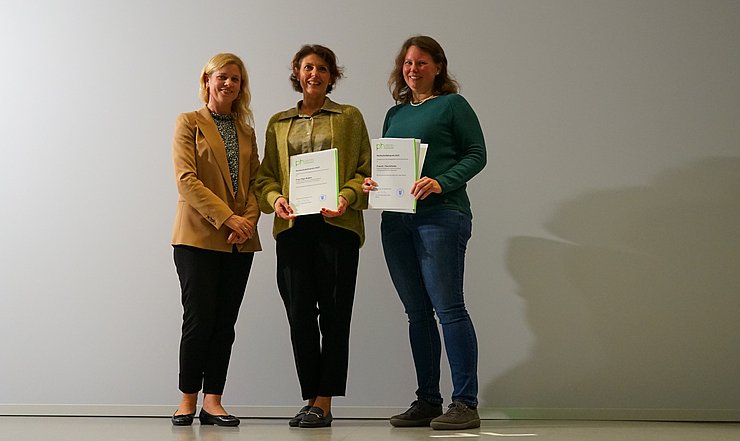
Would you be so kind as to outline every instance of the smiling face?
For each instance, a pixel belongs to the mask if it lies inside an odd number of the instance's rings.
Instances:
[[[415,99],[423,99],[433,94],[434,81],[440,70],[438,66],[434,62],[430,54],[413,45],[408,48],[403,64],[403,77],[406,83],[411,90]]]
[[[234,64],[228,64],[204,77],[207,90],[209,93],[208,107],[215,112],[224,114],[231,113],[231,108],[232,104],[237,97],[241,87],[242,78],[240,68]]]
[[[299,68],[294,72],[301,86],[304,97],[322,98],[326,95],[328,86],[331,82],[331,75],[328,64],[321,57],[316,54],[310,54],[301,59]]]

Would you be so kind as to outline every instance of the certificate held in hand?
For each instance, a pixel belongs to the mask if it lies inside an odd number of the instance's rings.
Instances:
[[[371,140],[372,152],[372,178],[377,184],[376,189],[369,193],[368,206],[372,209],[413,213],[416,209],[416,200],[410,192],[413,185],[420,175],[426,150],[426,144],[421,144],[419,139],[405,138],[380,138]]]
[[[323,207],[335,211],[338,206],[338,182],[337,149],[330,149],[320,151],[290,156],[289,202],[296,216],[319,213]]]

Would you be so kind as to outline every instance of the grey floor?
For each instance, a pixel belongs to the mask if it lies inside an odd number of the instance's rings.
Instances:
[[[0,417],[0,441],[46,441],[115,441],[132,440],[181,441],[282,440],[328,440],[332,441],[470,439],[490,440],[519,439],[567,441],[736,441],[740,440],[740,423],[608,422],[586,421],[537,421],[485,420],[480,429],[457,432],[435,431],[428,428],[399,429],[391,427],[386,420],[335,420],[331,428],[315,429],[288,428],[286,419],[243,419],[237,428],[202,427],[196,422],[192,427],[172,427],[168,419],[160,418],[57,417]]]

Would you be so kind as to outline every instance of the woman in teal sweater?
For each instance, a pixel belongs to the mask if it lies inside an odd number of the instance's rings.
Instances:
[[[345,395],[349,352],[349,334],[360,249],[365,237],[362,211],[367,205],[367,198],[362,189],[363,180],[370,172],[370,147],[368,133],[361,113],[353,106],[336,104],[327,97],[342,74],[332,50],[318,45],[305,45],[293,57],[291,80],[296,91],[302,92],[303,98],[295,107],[274,115],[268,124],[264,158],[255,182],[260,208],[265,213],[275,212],[273,234],[276,240],[278,288],[286,309],[294,355],[302,396],[307,403],[288,424],[293,427],[327,427],[332,423],[331,407],[332,397]],[[296,216],[290,204],[289,183],[289,158],[293,155],[330,149],[337,148],[338,167],[339,203],[336,209],[325,208],[318,214]]]
[[[407,40],[396,57],[395,68],[389,80],[392,95],[398,104],[388,110],[383,127],[383,137],[420,139],[428,148],[420,179],[416,181],[410,190],[417,200],[416,214],[382,212],[381,232],[384,254],[391,278],[408,315],[410,342],[418,381],[417,398],[406,412],[391,418],[391,425],[402,427],[430,426],[434,429],[458,430],[479,427],[480,421],[477,411],[477,341],[472,322],[465,306],[463,292],[463,274],[466,246],[471,234],[472,218],[466,185],[486,164],[485,142],[477,116],[466,100],[458,94],[457,83],[448,76],[445,52],[433,38],[417,35]],[[436,311],[442,326],[446,351],[449,360],[453,385],[452,402],[443,415],[440,388],[441,341],[434,315]],[[363,184],[363,191],[372,191],[377,185],[369,177]]]

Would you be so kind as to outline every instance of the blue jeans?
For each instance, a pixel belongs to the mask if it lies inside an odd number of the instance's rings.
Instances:
[[[467,243],[471,235],[472,222],[469,215],[453,210],[441,210],[430,213],[412,214],[382,212],[381,232],[384,254],[391,278],[409,318],[409,337],[417,376],[418,388],[416,395],[421,399],[436,404],[444,402],[440,393],[440,374],[441,342],[435,315],[435,311],[442,327],[446,352],[450,365],[453,387],[452,400],[462,402],[472,407],[477,407],[478,382],[477,377],[477,340],[473,325],[464,303],[463,288],[464,261]]]

